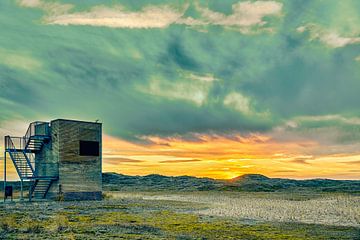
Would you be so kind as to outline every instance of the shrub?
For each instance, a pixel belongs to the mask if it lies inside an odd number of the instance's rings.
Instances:
[[[109,193],[107,193],[103,192],[102,195],[102,199],[104,200],[108,200],[112,198],[112,195]]]
[[[42,222],[40,221],[35,220],[28,217],[26,217],[23,221],[22,225],[23,224],[25,231],[25,232],[30,233],[38,233],[42,232],[43,228]]]

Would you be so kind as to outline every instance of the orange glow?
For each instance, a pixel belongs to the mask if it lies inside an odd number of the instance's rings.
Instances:
[[[236,136],[229,138],[220,136],[198,135],[196,141],[185,141],[179,138],[169,138],[147,137],[151,144],[147,145],[133,144],[120,139],[108,136],[104,136],[104,163],[103,168],[104,172],[110,171],[132,175],[158,174],[175,176],[180,175],[188,175],[202,177],[209,177],[221,179],[229,179],[246,173],[259,173],[270,177],[307,178],[318,178],[359,179],[360,171],[355,169],[355,161],[360,160],[360,155],[335,155],[315,157],[306,153],[315,150],[320,147],[318,143],[313,141],[289,142],[275,142],[268,136],[254,134],[247,137]]]
[[[281,177],[302,179],[309,178],[360,179],[359,154],[349,155],[344,154],[320,156],[313,156],[309,153],[322,147],[315,141],[281,142],[276,142],[267,136],[254,134],[247,137],[235,136],[227,137],[212,135],[198,135],[196,139],[186,141],[179,138],[169,138],[149,137],[145,139],[151,143],[147,144],[137,144],[106,135],[103,138],[103,172],[114,172],[131,175],[161,174],[170,176],[187,175],[201,177],[208,177],[220,179],[230,179],[243,174],[252,173],[257,173],[272,177]],[[8,179],[12,180],[16,179],[16,173],[9,158],[8,165]],[[3,161],[0,161],[0,167],[3,168]]]

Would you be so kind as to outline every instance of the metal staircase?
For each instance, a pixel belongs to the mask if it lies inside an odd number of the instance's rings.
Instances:
[[[39,176],[34,159],[34,155],[39,152],[40,152],[45,143],[46,143],[50,140],[49,127],[49,123],[45,122],[34,122],[29,125],[27,132],[24,137],[17,137],[5,136],[5,152],[9,154],[17,172],[21,182],[26,181],[31,181],[29,192],[29,198],[30,202],[33,198],[37,199],[41,199],[46,198],[46,195],[50,188],[52,183],[59,177],[55,176]]]
[[[24,137],[24,150],[29,153],[36,153],[40,151],[45,143],[47,143],[50,139],[49,127],[49,123],[45,122],[41,122],[37,121],[39,122],[34,122],[30,124]]]
[[[45,178],[36,178],[30,188],[29,193],[29,198],[30,200],[34,198],[37,199],[44,199],[50,188],[53,181],[54,181],[57,179],[44,177]]]
[[[9,154],[13,162],[18,174],[21,179],[25,179],[32,178],[34,175],[34,170],[31,164],[30,164],[26,154],[24,152],[20,151],[10,151]]]

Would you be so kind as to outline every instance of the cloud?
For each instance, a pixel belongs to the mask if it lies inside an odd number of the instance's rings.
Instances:
[[[291,162],[299,164],[307,164],[305,165],[311,164],[306,160],[309,160],[309,158],[304,158],[298,157],[293,160],[291,160]]]
[[[337,121],[341,122],[345,124],[354,125],[360,125],[360,118],[358,117],[345,117],[341,115],[337,114],[333,115],[325,115],[303,116],[297,117],[292,121],[302,122],[311,121],[315,122],[328,121]]]
[[[48,14],[46,15],[58,16],[64,14],[65,14],[69,11],[74,7],[72,4],[66,4],[55,2],[48,2],[41,0],[20,0],[19,3],[19,5],[23,7],[34,8],[39,8],[46,12]]]
[[[294,118],[287,121],[281,126],[276,126],[270,134],[273,140],[282,142],[295,141],[310,140],[314,143],[306,146],[306,155],[320,156],[346,154],[358,154],[360,145],[359,143],[360,129],[360,122],[358,117],[345,116],[339,115],[326,115],[320,116],[316,115],[312,116],[303,116]]]
[[[320,40],[329,45],[329,46],[334,48],[343,47],[347,45],[352,44],[360,43],[360,37],[342,37],[340,36],[336,33],[328,33],[328,34],[321,36],[320,35]]]
[[[254,101],[250,98],[238,92],[230,92],[224,97],[223,104],[227,107],[235,110],[243,114],[243,115],[255,117],[256,116],[262,119],[269,119],[271,116],[270,112],[268,111],[261,112],[255,111],[254,106]]]
[[[23,52],[18,50],[12,50],[4,49],[0,48],[0,64],[3,64],[10,68],[28,71],[33,71],[37,70],[41,68],[42,64],[39,60],[36,59],[27,52]]]
[[[347,154],[319,155],[310,155],[306,153],[313,147],[323,148],[319,145],[313,146],[309,145],[309,139],[301,140],[294,139],[283,142],[275,140],[268,136],[264,135],[258,137],[268,140],[258,141],[254,141],[252,136],[220,135],[203,134],[196,137],[201,141],[188,140],[181,137],[151,137],[150,142],[146,147],[139,145],[129,151],[124,151],[124,141],[119,139],[113,139],[113,144],[109,140],[105,142],[106,147],[113,146],[112,152],[122,154],[127,158],[144,160],[146,163],[134,164],[119,164],[119,170],[124,173],[130,173],[129,168],[140,171],[142,175],[150,170],[147,167],[147,163],[158,163],[158,166],[153,166],[156,170],[161,169],[163,173],[178,172],[182,172],[182,174],[214,176],[218,178],[230,178],[229,173],[233,175],[239,175],[252,172],[258,172],[270,176],[279,176],[275,173],[283,173],[285,177],[296,176],[301,178],[306,177],[324,177],[341,172],[346,172],[354,168],[354,164],[345,164],[342,162],[349,162],[358,161],[360,155],[351,153]],[[328,171],[323,172],[325,163]],[[346,174],[354,178],[355,175]],[[190,163],[193,167],[189,168]]]
[[[103,6],[95,6],[87,11],[77,12],[71,11],[74,7],[74,5],[57,3],[58,2],[49,3],[39,0],[20,0],[20,5],[24,7],[34,7],[39,8],[45,11],[46,15],[43,20],[46,24],[63,25],[80,25],[99,26],[115,28],[164,28],[175,22],[183,15],[187,7],[185,4],[183,9],[177,10],[167,5],[155,6],[150,6],[142,8],[140,11],[134,12],[127,11],[122,5],[115,5],[111,7]]]
[[[183,15],[183,11],[177,11],[168,6],[152,6],[144,8],[138,12],[127,12],[120,6],[116,6],[111,8],[103,6],[92,7],[88,12],[70,13],[59,15],[48,16],[44,19],[47,24],[67,25],[79,25],[102,26],[117,28],[164,28],[173,23]]]
[[[202,160],[196,159],[184,159],[182,160],[169,160],[159,161],[159,163],[184,163],[195,162],[199,162]]]
[[[204,25],[208,24],[215,25],[230,27],[236,27],[242,30],[248,31],[250,27],[255,26],[263,26],[267,24],[267,23],[264,19],[265,16],[280,16],[282,8],[282,3],[274,1],[256,1],[254,2],[246,1],[244,2],[239,2],[232,5],[232,14],[228,15],[218,12],[210,10],[209,8],[203,7],[198,4],[196,6],[201,15],[201,21],[197,21],[189,18],[184,21],[184,23],[195,25]]]
[[[106,156],[102,158],[107,162],[105,163],[110,164],[127,163],[139,163],[144,162],[143,160],[139,160],[135,159],[126,158],[112,157]]]
[[[250,99],[241,94],[236,92],[232,92],[226,96],[223,103],[225,104],[223,105],[229,106],[239,111],[244,114],[248,114],[252,113],[250,105]]]
[[[306,1],[183,1],[114,1],[56,1],[24,0],[19,2],[22,8],[10,1],[1,1],[0,74],[0,131],[4,134],[16,134],[16,128],[23,135],[28,123],[34,120],[50,120],[56,118],[74,118],[92,121],[99,118],[104,124],[104,132],[128,142],[104,146],[105,162],[123,173],[149,173],[159,169],[164,173],[186,173],[200,175],[224,176],[226,167],[233,175],[245,172],[243,159],[256,167],[249,169],[267,174],[277,170],[296,169],[294,176],[325,174],[322,167],[332,165],[331,174],[354,169],[354,165],[341,164],[339,159],[316,159],[331,154],[357,154],[360,148],[359,80],[358,47],[353,40],[359,37],[358,1]],[[191,164],[202,168],[186,169],[186,164],[160,164],[159,161],[182,160],[198,159],[202,161]],[[296,156],[313,155],[315,160],[298,159],[298,163],[292,161]],[[271,34],[243,34],[265,31],[270,28],[278,28]],[[318,45],[327,42],[325,46],[337,47],[335,52]],[[149,136],[160,137],[162,142],[149,141]],[[352,15],[340,7],[353,9]],[[155,162],[158,167],[150,168],[149,162]],[[303,25],[302,33],[293,31]],[[228,159],[235,160],[230,165],[224,164]],[[26,123],[24,128],[16,119]],[[109,144],[110,140],[104,138],[104,144]],[[283,156],[273,156],[284,152]],[[306,161],[312,164],[299,164]]]
[[[145,93],[155,96],[164,98],[172,100],[183,100],[191,102],[199,106],[205,103],[208,96],[208,93],[211,87],[211,83],[215,80],[212,76],[206,75],[205,76],[190,74],[187,79],[181,79],[177,81],[168,81],[164,79],[160,76],[154,77],[147,86],[141,85],[138,86],[138,90]]]
[[[29,7],[38,7],[42,5],[41,0],[20,0],[19,2],[20,6]]]
[[[321,41],[329,47],[334,48],[338,48],[348,46],[346,45],[356,44],[360,43],[360,37],[348,37],[340,36],[337,32],[333,31],[326,30],[314,24],[307,24],[309,25],[297,27],[297,31],[300,33],[309,32],[310,37],[310,41],[317,40]]]
[[[195,19],[184,15],[190,4],[185,4],[180,8],[177,9],[169,5],[147,6],[138,11],[128,11],[123,6],[118,4],[111,7],[105,6],[95,6],[86,11],[77,12],[69,10],[74,9],[74,5],[57,3],[57,2],[48,3],[41,0],[21,0],[19,5],[24,7],[39,8],[47,13],[43,20],[46,24],[65,25],[80,25],[99,26],[115,28],[165,28],[173,24],[192,26],[203,26],[212,25],[228,27],[233,27],[247,33],[251,27],[256,26],[261,27],[267,24],[263,17],[270,16],[279,16],[282,9],[282,3],[274,1],[258,1],[252,2],[248,1],[236,3],[232,5],[232,9],[233,13],[229,15],[214,11],[195,3],[196,9],[200,13],[200,17]]]
[[[200,75],[191,73],[187,76],[191,79],[196,80],[197,80],[205,82],[211,82],[219,80],[213,76],[213,74]]]
[[[299,171],[294,170],[276,170],[273,172],[278,173],[295,173]]]
[[[360,160],[356,160],[358,161],[345,161],[340,163],[348,164],[359,165],[360,165]]]

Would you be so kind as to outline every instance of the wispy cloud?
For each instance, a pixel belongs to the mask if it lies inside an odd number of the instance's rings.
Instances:
[[[112,157],[105,156],[103,159],[104,159],[107,164],[114,164],[125,163],[123,162],[127,163],[129,162],[132,163],[136,163],[145,162],[142,160],[126,158]]]
[[[190,79],[202,81],[207,82],[212,82],[218,80],[218,79],[213,76],[213,74],[200,75],[191,73],[187,76],[190,78]]]
[[[187,19],[183,23],[191,25],[215,25],[229,27],[235,27],[244,32],[248,32],[250,27],[255,26],[263,26],[267,24],[267,23],[264,19],[265,16],[280,16],[282,8],[282,3],[274,1],[256,1],[254,2],[246,1],[244,2],[239,2],[232,5],[232,14],[228,15],[218,12],[210,10],[209,8],[203,7],[198,4],[196,6],[202,17],[200,20],[196,19]]]
[[[80,25],[103,26],[117,28],[164,28],[173,23],[183,15],[183,11],[178,11],[168,6],[153,6],[144,8],[138,12],[127,12],[120,6],[116,6],[111,8],[103,6],[99,6],[91,9],[87,12],[71,13],[60,15],[50,15],[45,18],[46,23],[50,24],[67,25]]]
[[[360,167],[360,160],[357,160],[353,161],[345,161],[341,163],[348,164],[359,165]]]
[[[132,174],[146,173],[187,174],[201,176],[230,177],[250,171],[277,177],[276,170],[298,170],[293,174],[281,174],[281,176],[336,176],[340,171],[358,178],[359,174],[348,174],[357,165],[340,163],[359,160],[360,136],[359,94],[360,90],[358,40],[360,36],[358,5],[357,1],[308,1],[305,7],[302,1],[283,0],[181,1],[142,1],[120,0],[104,1],[36,0],[1,1],[0,72],[0,133],[17,135],[15,130],[23,127],[14,120],[23,120],[27,123],[18,135],[23,135],[28,122],[34,120],[48,120],[59,117],[89,120],[100,119],[104,124],[104,133],[123,139],[115,141],[104,139],[104,168],[108,170]],[[158,162],[183,159],[198,159],[202,161],[187,164],[163,163]],[[323,157],[344,153],[352,155],[349,159],[339,156],[328,158]],[[314,155],[314,160],[295,159],[306,155]],[[304,7],[312,11],[300,11],[300,7]],[[157,136],[161,140],[155,141],[151,136]],[[7,122],[18,124],[13,128]]]
[[[195,162],[199,162],[202,160],[196,159],[182,159],[180,160],[169,160],[159,161],[159,163],[184,163]]]
[[[276,170],[273,172],[280,173],[295,173],[299,171],[294,170]]]
[[[356,44],[360,43],[360,37],[350,36],[344,37],[346,36],[342,36],[338,33],[336,31],[326,30],[314,24],[308,24],[308,25],[297,27],[297,31],[301,33],[308,32],[310,36],[310,41],[317,40],[318,40],[322,42],[328,46],[332,48],[338,48],[348,46],[346,45]]]
[[[55,2],[48,2],[41,0],[20,0],[19,3],[19,5],[23,7],[34,8],[39,8],[46,12],[49,15],[61,15],[66,13],[74,7],[72,4],[66,4]]]
[[[337,121],[341,122],[345,124],[354,125],[360,125],[360,118],[358,117],[345,117],[341,115],[318,115],[320,116],[315,115],[313,116],[303,116],[295,118],[294,121],[300,122],[303,121],[313,121],[317,122],[326,121]]]
[[[153,77],[153,78],[148,85],[139,85],[138,90],[144,93],[159,97],[168,99],[173,100],[180,100],[189,101],[197,105],[197,106],[201,106],[206,100],[212,83],[215,79],[210,76],[190,75],[187,79],[183,79],[180,81],[169,81],[165,80],[160,77]],[[192,81],[194,80],[201,80],[199,81]]]
[[[272,114],[268,111],[264,111],[260,112],[261,111],[256,111],[255,106],[255,101],[251,98],[239,92],[235,92],[233,91],[226,95],[223,100],[223,104],[227,107],[235,110],[246,116],[255,116],[259,117],[264,120],[269,118]]]
[[[307,161],[310,159],[306,158],[296,157],[298,158],[296,158],[292,160],[291,161],[291,162],[301,164],[311,164]]]
[[[111,7],[101,5],[92,7],[89,11],[73,12],[75,11],[70,12],[75,6],[70,4],[49,3],[39,0],[22,0],[19,5],[26,7],[34,7],[42,9],[46,12],[46,16],[44,17],[44,21],[46,24],[67,25],[81,25],[100,26],[116,28],[164,28],[173,23],[183,15],[188,5],[184,5],[184,9],[175,9],[167,5],[145,7],[136,12],[127,11],[122,5],[115,5]]]
[[[41,61],[38,60],[31,56],[32,55],[28,52],[24,52],[15,50],[9,50],[0,48],[0,64],[3,64],[11,68],[23,70],[27,71],[31,71],[38,70],[42,65]]]
[[[28,7],[39,7],[41,4],[41,0],[20,0],[19,3],[21,6]]]
[[[249,1],[236,3],[232,5],[233,14],[227,15],[214,11],[195,2],[196,9],[200,13],[200,17],[196,19],[184,16],[184,15],[190,4],[185,4],[180,8],[177,9],[168,5],[155,5],[145,7],[138,11],[128,11],[123,6],[118,4],[111,7],[102,5],[93,7],[86,11],[77,12],[71,11],[75,5],[56,3],[58,2],[47,3],[41,0],[21,0],[20,5],[24,7],[39,8],[46,12],[44,19],[45,24],[70,25],[81,25],[100,26],[116,28],[165,28],[172,24],[176,24],[192,26],[199,26],[214,25],[228,27],[233,27],[248,33],[251,26],[263,26],[267,24],[263,17],[274,15],[279,16],[282,9],[282,3],[274,1],[259,1],[251,2]]]
[[[148,169],[142,164],[158,164],[155,171],[159,170],[177,175],[182,174],[187,174],[201,176],[210,176],[218,178],[229,178],[246,173],[257,172],[270,176],[278,176],[287,177],[291,176],[304,177],[313,177],[317,176],[326,177],[336,173],[341,169],[342,172],[353,169],[358,161],[359,157],[358,153],[327,155],[313,155],[307,154],[311,149],[321,147],[320,145],[309,145],[309,140],[296,140],[284,142],[277,141],[265,135],[258,136],[255,138],[262,138],[262,141],[254,140],[252,135],[248,136],[232,135],[225,136],[203,134],[197,136],[202,141],[190,141],[177,137],[168,138],[154,137],[149,137],[151,143],[146,146],[136,145],[131,144],[133,146],[131,150],[124,152],[124,147],[130,144],[118,139],[114,138],[108,139],[104,144],[104,148],[111,152],[123,155],[125,159],[134,159],[146,161],[143,163],[125,163],[119,162],[119,169],[124,173],[129,173],[136,170],[142,174],[149,173],[154,170]],[[323,171],[325,163],[327,167],[327,171]],[[189,168],[190,162],[195,168]],[[126,164],[126,169],[121,167]],[[355,175],[347,174],[352,177]]]
[[[244,114],[248,114],[252,113],[251,107],[250,104],[250,99],[247,97],[241,94],[236,92],[232,92],[225,97],[224,101],[224,105],[229,106],[239,111]]]

